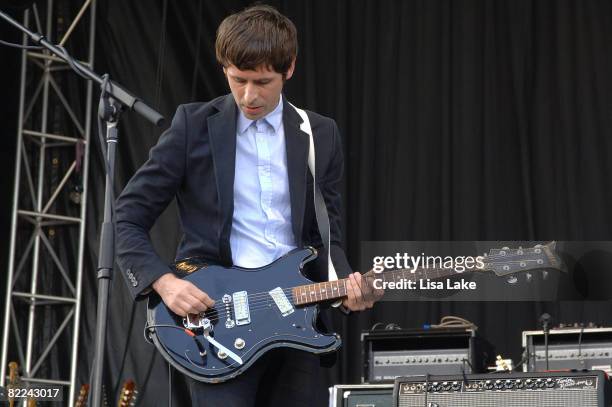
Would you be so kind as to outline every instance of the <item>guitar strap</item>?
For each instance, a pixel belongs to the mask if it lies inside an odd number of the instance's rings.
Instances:
[[[328,276],[329,281],[339,280],[331,259],[330,248],[330,226],[328,214],[324,199],[316,180],[315,171],[315,151],[312,131],[309,119],[305,111],[289,103],[297,112],[303,120],[300,126],[302,131],[309,135],[309,143],[308,166],[313,179],[314,199],[314,205],[316,218],[319,231],[324,246],[327,252]]]

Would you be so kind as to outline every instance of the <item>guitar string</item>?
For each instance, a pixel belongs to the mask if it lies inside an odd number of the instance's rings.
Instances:
[[[249,302],[255,302],[263,297],[267,298],[271,294],[268,292],[258,292],[247,295]],[[296,288],[305,287],[312,285],[330,283],[330,281],[326,282],[314,282],[311,284],[285,288],[281,288],[285,294],[290,291]],[[524,260],[513,260],[505,262],[504,264],[508,264],[532,262],[538,260],[532,259],[528,259]],[[403,270],[389,270],[388,273],[408,272],[415,276],[417,273],[407,269]],[[420,277],[431,278],[427,276],[427,269],[419,268]],[[430,270],[430,273],[441,271],[449,271],[453,268],[436,268]],[[475,270],[466,270],[462,272],[456,271],[456,274],[463,274],[467,272],[478,272],[479,268]],[[377,277],[380,275],[361,275],[365,278],[372,278]],[[432,278],[441,278],[446,276],[432,276]],[[216,302],[222,301],[222,298],[213,300]],[[344,281],[342,280],[333,280],[336,281]],[[452,276],[452,274],[447,276]]]
[[[249,301],[249,312],[253,312],[268,309],[272,304],[273,300],[270,293],[258,293],[248,296],[249,298],[260,297],[253,301]],[[332,300],[339,297],[330,298],[323,298],[323,293],[319,290],[310,290],[310,300],[302,304],[296,304],[295,296],[292,291],[295,287],[281,289],[289,298],[287,299],[294,305],[302,305],[309,303],[328,300]],[[215,312],[211,311],[207,311],[203,314],[212,321],[217,321],[232,316],[232,310],[228,311],[224,305],[220,303],[219,308],[224,308],[220,311],[216,306],[212,309],[216,312],[216,318],[206,314],[214,314]],[[365,275],[364,278],[368,279],[377,277],[377,275]],[[245,300],[238,300],[232,304],[244,304]],[[410,270],[395,270],[389,272],[401,272],[402,274]],[[313,292],[315,297],[315,301],[312,301]],[[317,292],[321,298],[317,299]],[[308,287],[308,285],[303,286],[297,286],[300,287]],[[438,270],[446,270],[444,269],[435,269]],[[340,282],[344,280],[336,280]],[[316,285],[320,283],[312,283]],[[307,295],[305,292],[303,295]],[[346,290],[345,285],[344,288]]]
[[[525,259],[521,260],[509,260],[504,262],[504,264],[511,264],[532,262],[536,262],[541,259]],[[259,297],[264,296],[268,296],[270,292],[259,292],[247,295],[250,301],[251,299],[255,300]],[[494,255],[489,255],[483,259],[485,260],[495,259],[505,259],[509,257],[508,255],[501,255],[498,254]],[[446,268],[432,268],[430,272],[441,270],[448,271],[452,270],[452,268]],[[427,279],[427,267],[419,267],[419,271],[424,274]],[[415,275],[416,273],[406,269],[407,270],[389,270],[389,272],[403,272],[408,271]],[[478,269],[474,270],[467,270],[460,272],[455,272],[458,274],[462,274],[466,271],[471,272],[476,272],[480,270]],[[283,291],[291,290],[300,286],[295,287],[285,288],[284,287]],[[222,301],[222,298],[218,299],[214,299],[215,302]],[[536,249],[524,249],[528,252]],[[320,284],[325,282],[317,283],[319,282],[314,282],[311,284]],[[485,262],[485,264],[491,266],[490,262]],[[441,257],[439,256],[433,256],[436,257]],[[368,276],[363,275],[367,278]],[[341,280],[335,280],[338,281],[343,281]],[[440,278],[441,276],[436,277]]]
[[[252,294],[246,296],[249,298],[249,312],[255,312],[267,309],[271,306],[271,294],[268,292],[260,292]],[[206,314],[215,314],[210,309],[204,312],[204,316],[209,318],[212,323],[232,316],[232,310],[228,311],[226,307],[223,305],[222,300],[217,300],[222,302],[219,306],[223,308],[222,312],[215,305],[212,310],[216,311],[216,316],[208,315]],[[296,286],[298,287],[281,288],[282,292],[288,297],[287,299],[294,305],[304,305],[302,304],[296,304],[295,297],[292,292],[294,288],[303,287],[308,287],[308,285]],[[311,300],[303,304],[328,300],[329,298],[323,299],[323,295],[320,290],[318,291],[321,297],[321,300],[317,299],[316,291],[310,290],[310,296],[314,291],[315,295],[315,301]],[[520,263],[538,261],[533,259],[527,259],[523,260],[509,261],[505,263]],[[410,270],[393,270],[388,272],[403,273],[410,272]],[[378,275],[363,275],[365,279],[378,277]],[[425,278],[429,278],[427,276],[426,269],[420,269],[423,273]],[[240,304],[244,303],[244,300],[240,300],[235,303]],[[437,271],[450,269],[434,269]],[[321,284],[323,283],[312,283],[310,285]],[[335,280],[338,281],[346,281],[344,280]],[[437,276],[435,277],[439,278],[442,276]],[[344,284],[344,288],[346,291],[346,287]],[[458,272],[457,272],[457,274],[463,274]],[[337,296],[332,299],[338,298]]]
[[[327,290],[315,289],[308,288],[309,285],[300,286],[281,289],[284,294],[292,298],[295,306],[295,297],[293,294],[293,288],[303,287],[308,292],[303,292],[301,297],[306,297],[307,301],[303,303],[331,300],[344,296],[346,292],[346,287],[343,283],[344,294],[340,295],[335,294],[331,299],[327,294]],[[271,294],[263,292],[252,294],[247,296],[249,300],[249,310],[256,310],[263,305],[263,309],[270,307]],[[221,312],[216,306],[212,308],[225,317],[232,312],[225,309]],[[247,302],[242,299],[233,302],[234,306],[239,305],[243,305]],[[376,278],[378,275],[365,275],[364,278],[369,279]],[[389,272],[400,272],[403,274],[406,272],[411,272],[408,270],[397,270]],[[221,300],[216,300],[220,301],[219,308],[225,308]],[[332,287],[332,292],[340,287]],[[427,273],[423,273],[426,275],[420,277],[428,278]],[[440,276],[430,276],[433,278],[440,278]],[[320,283],[314,283],[310,285],[322,284]],[[314,294],[314,301],[312,301],[312,297]],[[344,280],[336,280],[340,282]],[[322,298],[325,294],[326,298]]]
[[[210,309],[204,312],[204,316],[202,317],[208,318],[210,322],[216,322],[223,319],[227,319],[232,317],[232,311],[223,310],[221,311],[216,309],[216,307],[213,307],[212,310]],[[269,308],[271,304],[267,303],[264,307],[262,303],[257,306],[253,307],[249,307],[249,313],[254,312],[265,310]],[[293,298],[289,301],[293,302]]]

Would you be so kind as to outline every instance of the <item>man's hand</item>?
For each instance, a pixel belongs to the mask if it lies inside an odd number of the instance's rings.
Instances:
[[[177,315],[184,317],[188,314],[197,314],[206,310],[214,306],[214,302],[206,293],[202,291],[189,281],[182,280],[171,273],[168,273],[163,275],[152,284],[152,288],[160,295],[164,303]]]
[[[373,273],[369,272],[362,276],[358,271],[349,275],[346,283],[347,293],[347,297],[342,302],[343,306],[352,311],[361,311],[372,308],[374,303],[380,299],[384,294],[384,290],[374,289],[372,282],[372,278],[365,278]]]

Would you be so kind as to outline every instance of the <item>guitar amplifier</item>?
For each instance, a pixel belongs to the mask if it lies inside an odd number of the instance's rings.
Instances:
[[[578,372],[520,373],[441,376],[429,376],[427,380],[424,376],[402,377],[396,379],[394,390],[394,407],[492,407],[497,406],[516,407],[608,407],[612,405],[610,399],[610,383],[604,372],[600,371]]]
[[[336,385],[329,388],[330,392],[329,407],[393,407],[393,392],[394,386],[391,382],[390,384],[372,384],[350,385]]]
[[[428,329],[376,330],[362,333],[362,358],[363,362],[362,383],[391,382],[398,376],[403,376],[425,374],[441,374],[476,373],[483,372],[486,362],[480,344],[476,337],[474,330],[462,328],[434,328]]]
[[[524,354],[527,361],[523,366],[523,370],[531,372],[550,370],[584,369],[603,370],[608,374],[612,374],[612,328],[586,328],[573,327],[550,329],[548,337],[548,369],[546,369],[545,344],[543,331],[523,331],[523,342]]]

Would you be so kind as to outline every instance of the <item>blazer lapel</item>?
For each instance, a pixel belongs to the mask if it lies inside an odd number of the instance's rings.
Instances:
[[[235,172],[236,140],[236,119],[237,107],[231,94],[219,100],[215,106],[220,111],[207,119],[208,129],[218,194],[221,219],[220,256],[227,264],[231,264],[232,258],[230,244],[230,237],[232,224],[234,203],[234,195],[233,191]]]
[[[307,164],[309,144],[309,136],[298,128],[303,121],[298,114],[289,104],[283,94],[283,121],[286,143],[289,186],[291,210],[292,227],[297,246],[302,246],[302,233],[306,196],[307,174]]]

